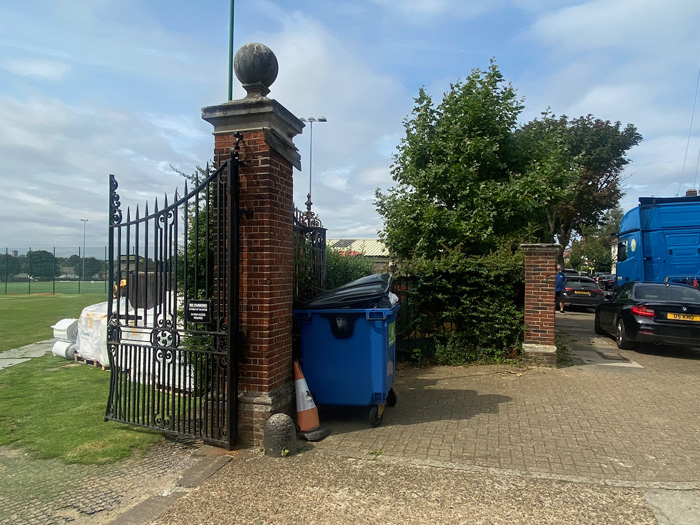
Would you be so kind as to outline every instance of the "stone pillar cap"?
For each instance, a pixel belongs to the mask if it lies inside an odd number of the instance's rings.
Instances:
[[[277,59],[274,53],[265,45],[258,43],[250,43],[242,46],[235,56],[234,61],[234,69],[236,76],[242,84],[247,93],[246,98],[251,98],[266,97],[270,92],[269,87],[273,84],[277,77],[279,68]]]

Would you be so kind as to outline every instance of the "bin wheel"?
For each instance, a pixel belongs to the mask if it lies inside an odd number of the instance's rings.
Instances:
[[[393,388],[390,388],[386,398],[386,404],[391,407],[394,407],[397,403],[397,399],[398,401],[397,395]]]
[[[372,426],[376,427],[380,426],[383,420],[383,413],[380,417],[379,413],[379,409],[377,404],[370,409],[369,416],[369,421]]]

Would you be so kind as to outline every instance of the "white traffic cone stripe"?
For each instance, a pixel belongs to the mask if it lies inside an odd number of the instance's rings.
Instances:
[[[309,390],[305,378],[295,380],[295,384],[297,411],[300,412],[316,408],[316,406]]]

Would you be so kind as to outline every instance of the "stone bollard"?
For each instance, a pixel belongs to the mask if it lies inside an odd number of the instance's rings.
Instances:
[[[293,420],[287,415],[282,413],[278,413],[271,416],[266,423],[264,427],[264,434],[263,443],[266,455],[276,457],[284,457],[288,455],[294,455],[296,452],[296,430]]]

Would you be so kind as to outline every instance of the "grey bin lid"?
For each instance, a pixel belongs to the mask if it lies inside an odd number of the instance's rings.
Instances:
[[[389,294],[393,280],[393,275],[386,273],[376,274],[361,278],[305,301],[296,303],[293,308],[301,310],[324,309],[357,309],[392,308]]]

